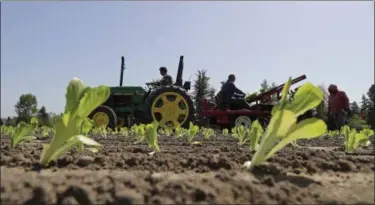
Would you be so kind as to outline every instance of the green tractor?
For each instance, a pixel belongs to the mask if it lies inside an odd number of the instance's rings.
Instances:
[[[125,60],[123,56],[121,59],[120,85],[115,87],[110,87],[111,94],[107,101],[93,111],[88,117],[93,120],[96,126],[106,126],[113,129],[119,127],[130,126],[134,124],[145,123],[150,123],[154,121],[158,121],[160,127],[167,127],[174,128],[178,126],[187,127],[193,119],[194,113],[194,104],[187,92],[191,89],[191,82],[187,81],[183,82],[182,78],[183,74],[184,58],[180,56],[177,75],[174,85],[162,86],[152,82],[146,83],[147,90],[140,86],[123,86],[123,73],[125,69]]]

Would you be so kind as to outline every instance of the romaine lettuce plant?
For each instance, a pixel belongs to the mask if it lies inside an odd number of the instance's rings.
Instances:
[[[374,131],[370,129],[367,128],[362,130],[359,133],[358,131],[354,129],[350,129],[350,127],[346,125],[342,127],[341,128],[341,134],[343,134],[345,138],[345,152],[348,153],[354,153],[359,147],[364,146],[369,146],[371,143],[369,139],[373,134],[374,136]]]
[[[256,151],[259,145],[259,142],[260,138],[264,131],[262,125],[260,124],[258,120],[254,121],[249,129],[249,131],[250,149],[252,151]]]
[[[194,138],[198,132],[199,130],[199,126],[195,125],[191,122],[189,124],[188,137],[188,141],[191,145],[192,143],[192,142]]]
[[[232,129],[232,136],[238,139],[239,143],[239,145],[243,145],[248,139],[246,138],[247,132],[247,131],[243,125],[239,125],[241,126],[237,126]]]
[[[108,86],[89,87],[84,85],[81,80],[75,78],[69,82],[67,89],[65,110],[63,114],[56,119],[55,134],[50,143],[45,145],[41,157],[40,162],[42,165],[46,165],[50,162],[56,160],[61,155],[73,148],[80,142],[86,145],[98,148],[102,146],[94,140],[80,134],[80,125],[88,116],[92,111],[107,100],[110,94],[110,90]]]
[[[222,134],[225,136],[228,136],[229,134],[229,130],[226,128],[222,130]]]
[[[259,146],[253,157],[251,162],[246,162],[245,165],[249,169],[264,162],[288,144],[299,139],[309,139],[318,137],[325,133],[327,128],[325,122],[316,118],[305,119],[297,123],[297,117],[303,114],[307,111],[319,105],[323,99],[323,93],[320,88],[310,83],[306,83],[300,87],[294,95],[293,100],[289,101],[287,98],[291,83],[291,78],[285,84],[282,91],[282,96],[279,102],[272,108],[272,116],[269,124],[261,139]]]
[[[21,143],[25,141],[31,141],[35,139],[37,137],[28,135],[31,134],[36,127],[35,126],[37,125],[30,123],[31,124],[27,124],[24,122],[20,122],[16,127],[14,132],[12,136],[11,137],[11,146],[12,148],[16,147],[19,143]]]
[[[150,124],[147,124],[145,127],[146,132],[145,139],[147,142],[149,147],[153,149],[155,152],[159,152],[160,150],[158,144],[158,133],[157,131],[159,126],[157,122],[156,121]]]

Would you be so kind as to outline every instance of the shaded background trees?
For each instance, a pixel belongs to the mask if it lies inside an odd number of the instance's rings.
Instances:
[[[30,119],[34,116],[38,109],[37,108],[37,99],[35,95],[28,93],[26,94],[22,94],[17,102],[15,106],[15,110],[18,117],[17,119],[17,123],[22,122],[30,122]]]
[[[196,119],[196,120],[201,121],[199,113],[201,112],[202,108],[200,102],[203,99],[213,100],[215,96],[216,90],[213,86],[210,85],[210,78],[207,74],[207,70],[201,69],[203,70],[198,70],[196,74],[196,80],[194,81],[193,90],[193,94],[192,99],[193,97],[194,104],[196,111],[195,115]]]
[[[38,108],[38,104],[37,97],[34,95],[30,93],[25,93],[27,94],[22,94],[19,98],[19,99],[15,105],[15,111],[17,116],[13,117],[8,117],[3,123],[6,125],[10,126],[14,126],[18,124],[20,122],[24,122],[29,123],[32,117],[37,117],[40,125],[48,126],[52,126],[53,125],[53,121],[52,121],[49,113],[47,113],[47,110],[45,106],[42,106],[39,110]]]

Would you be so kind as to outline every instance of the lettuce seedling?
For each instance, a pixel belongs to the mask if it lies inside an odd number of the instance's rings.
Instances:
[[[287,100],[287,96],[291,83],[291,79],[289,79],[283,88],[281,100],[273,107],[271,120],[262,138],[258,148],[253,157],[251,162],[246,162],[245,165],[250,169],[253,167],[262,163],[288,144],[299,139],[309,139],[318,137],[325,133],[327,128],[325,122],[319,119],[313,118],[302,120],[297,125],[297,117],[309,110],[319,105],[323,99],[323,93],[320,88],[317,87],[310,83],[306,83],[297,90],[292,101]]]
[[[48,137],[48,136],[50,133],[50,128],[46,126],[42,126],[41,129],[40,134],[41,132],[41,137],[43,138]]]
[[[144,141],[145,139],[146,132],[145,131],[145,126],[146,125],[142,124],[138,126],[137,126],[135,130],[135,135],[136,133],[137,142],[135,143],[139,143]]]
[[[260,138],[264,131],[262,125],[260,124],[258,120],[257,120],[253,122],[249,130],[250,149],[252,151],[256,151],[259,145],[259,142]]]
[[[225,129],[222,130],[222,134],[225,136],[228,136],[229,134],[229,130],[225,128]]]
[[[165,129],[164,127],[165,133],[165,135],[168,137],[172,135],[173,131],[171,128],[167,127]]]
[[[159,152],[160,150],[158,144],[158,132],[157,132],[159,124],[158,126],[158,124],[155,120],[154,122],[145,126],[146,134],[145,139],[147,142],[149,147],[153,149],[155,152]]]
[[[130,136],[129,135],[129,132],[127,127],[124,127],[120,128],[120,135],[126,137]]]
[[[210,138],[210,137],[215,135],[215,131],[213,129],[207,128],[202,127],[201,130],[201,132],[204,137],[205,140],[206,138],[206,140]]]
[[[94,125],[94,124],[93,120],[92,120],[88,118],[87,118],[82,121],[82,122],[79,126],[80,134],[87,137],[89,136],[89,132],[90,132]],[[77,146],[79,151],[82,152],[84,151],[84,145],[81,141],[77,142]]]
[[[13,135],[15,131],[14,127],[12,126],[1,126],[1,135],[4,136],[13,136]]]
[[[371,143],[369,139],[374,133],[374,131],[370,129],[363,129],[362,131],[358,132],[354,129],[350,130],[349,126],[346,125],[342,127],[341,130],[345,137],[345,152],[348,153],[353,153],[361,146],[369,146]]]
[[[248,139],[246,138],[247,132],[247,131],[243,125],[239,125],[241,126],[237,126],[233,129],[234,133],[232,133],[232,136],[238,139],[239,143],[239,145],[243,145]]]
[[[175,138],[179,138],[183,136],[183,128],[182,130],[181,126],[177,126],[174,131],[175,134]]]
[[[37,127],[39,123],[38,119],[36,117],[32,117],[30,121],[31,124],[35,127]]]
[[[195,125],[191,122],[189,124],[188,137],[188,141],[191,145],[192,141],[198,132],[199,130],[199,126]]]
[[[69,82],[67,89],[65,110],[63,114],[56,119],[55,134],[50,143],[50,144],[44,146],[40,161],[41,165],[46,165],[50,162],[56,160],[58,157],[77,145],[78,141],[89,146],[100,147],[101,145],[95,141],[87,137],[79,134],[81,130],[79,128],[83,120],[87,118],[92,111],[107,100],[110,95],[110,90],[108,86],[89,87],[84,85],[81,80],[75,78]]]
[[[31,141],[36,139],[36,137],[34,136],[29,136],[30,133],[34,130],[36,125],[34,124],[27,124],[24,122],[20,122],[16,127],[14,132],[12,136],[11,137],[11,147],[13,148],[20,143],[26,141]]]

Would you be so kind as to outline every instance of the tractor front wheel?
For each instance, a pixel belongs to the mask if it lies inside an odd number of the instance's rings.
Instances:
[[[193,102],[191,98],[186,91],[181,88],[177,86],[164,86],[154,89],[145,100],[145,108],[150,122],[155,121],[159,122],[159,126],[164,128],[166,127],[175,128],[178,126],[184,127],[188,127],[194,116],[194,107]]]
[[[112,129],[114,129],[117,124],[117,117],[115,112],[110,107],[101,105],[103,106],[101,106],[97,107],[89,116],[89,118],[93,120],[95,126],[103,126],[103,125]]]

